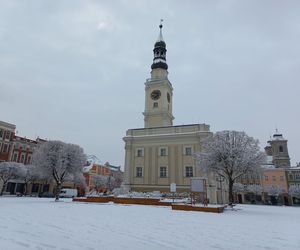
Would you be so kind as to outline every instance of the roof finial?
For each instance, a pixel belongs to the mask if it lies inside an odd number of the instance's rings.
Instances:
[[[160,19],[160,23],[159,28],[162,29],[163,25],[162,26],[163,19]]]
[[[162,26],[163,19],[160,19],[160,23],[159,27],[160,29],[159,36],[157,40],[157,42],[160,41],[164,41],[163,38],[162,34],[162,30],[163,24]]]

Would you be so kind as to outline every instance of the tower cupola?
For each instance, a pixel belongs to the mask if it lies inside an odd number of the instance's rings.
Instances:
[[[155,44],[154,45],[153,54],[154,52],[154,57],[153,62],[151,66],[151,69],[156,69],[158,68],[167,70],[168,68],[168,66],[166,62],[166,52],[167,52],[166,48],[166,44],[164,40],[163,41],[162,30],[163,25],[162,24],[162,19],[161,22],[159,26],[160,30],[158,38]]]

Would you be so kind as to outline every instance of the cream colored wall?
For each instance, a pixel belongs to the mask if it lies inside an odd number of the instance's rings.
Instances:
[[[194,177],[204,177],[197,165],[197,163],[193,156],[185,155],[185,146],[192,147],[192,153],[201,151],[201,141],[210,134],[208,125],[201,124],[186,126],[177,126],[162,128],[150,128],[131,130],[127,130],[127,136],[123,138],[126,143],[125,172],[125,182],[131,190],[142,191],[160,190],[161,191],[169,191],[170,182],[176,182],[178,192],[190,191],[190,178],[185,177],[185,166],[193,166],[194,170]],[[207,184],[211,186],[208,190],[209,197],[211,203],[217,203],[216,188],[216,184],[213,179],[209,179]],[[166,166],[168,170],[167,178],[159,178],[159,166]],[[163,147],[166,147],[168,152],[167,156],[159,156],[159,149]],[[136,167],[143,167],[143,177],[136,177]],[[145,154],[141,157],[137,157],[137,149],[143,149]]]
[[[144,114],[144,123],[146,128],[166,126],[172,126],[173,124],[172,105],[173,90],[172,86],[170,82],[167,78],[167,71],[163,69],[154,69],[151,73],[151,78],[146,81],[145,86],[145,109]],[[152,100],[151,94],[154,90],[158,90],[162,93],[158,100]],[[167,93],[171,94],[170,95],[170,103],[168,102],[167,97]],[[154,102],[158,102],[158,107],[154,107]]]

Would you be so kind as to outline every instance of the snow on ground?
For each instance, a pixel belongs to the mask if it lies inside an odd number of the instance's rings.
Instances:
[[[237,211],[227,211],[222,214],[205,213],[201,212],[173,211],[168,207],[133,205],[85,203],[75,203],[68,199],[61,202],[54,202],[53,199],[36,198],[0,197],[0,249],[6,250],[31,249],[59,249],[64,250],[84,249],[89,250],[96,249],[129,250],[190,249],[269,249],[299,249],[300,241],[300,208],[294,207],[283,207],[244,205],[237,206]]]

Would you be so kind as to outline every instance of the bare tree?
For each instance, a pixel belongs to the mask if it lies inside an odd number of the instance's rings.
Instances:
[[[95,189],[98,194],[101,189],[106,189],[108,184],[108,176],[101,175],[97,174],[99,175],[94,175],[92,178]]]
[[[203,151],[195,154],[196,158],[199,162],[199,167],[206,172],[212,172],[225,178],[228,184],[229,198],[230,205],[234,202],[233,190],[233,185],[237,179],[244,174],[255,172],[265,161],[265,154],[261,152],[258,145],[258,141],[253,138],[248,136],[245,132],[231,131],[222,131],[216,133],[213,135],[206,138],[203,142],[202,147]]]
[[[14,162],[1,162],[0,165],[0,178],[2,181],[2,186],[0,194],[2,197],[6,184],[12,179],[14,179],[20,176],[21,175],[21,171],[23,164]]]
[[[55,200],[58,201],[60,192],[63,184],[71,175],[75,176],[76,174],[81,172],[83,167],[86,162],[86,156],[80,146],[72,144],[68,144],[60,141],[47,141],[39,146],[39,147],[34,153],[32,157],[33,161],[33,164],[43,169],[44,175],[52,176],[56,183],[56,189]]]

